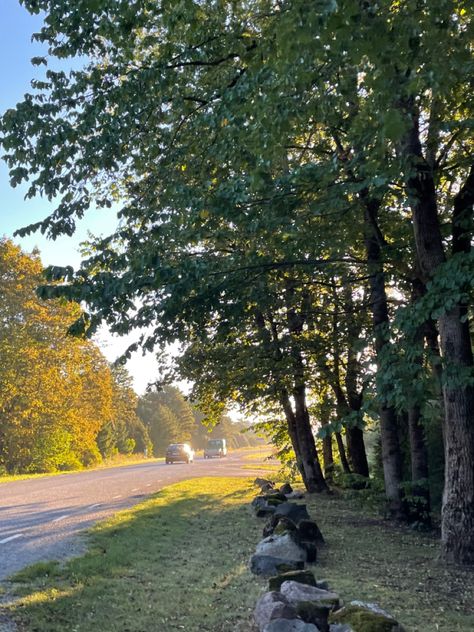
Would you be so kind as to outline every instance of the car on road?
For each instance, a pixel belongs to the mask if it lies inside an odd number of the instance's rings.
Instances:
[[[209,440],[205,449],[204,450],[204,458],[224,458],[227,454],[226,439],[213,439]]]
[[[165,458],[166,464],[177,462],[193,463],[194,458],[194,452],[189,444],[185,443],[177,443],[175,444],[170,444],[167,449]]]

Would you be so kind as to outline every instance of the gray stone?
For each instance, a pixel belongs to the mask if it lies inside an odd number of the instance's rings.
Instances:
[[[267,517],[274,514],[276,509],[276,506],[268,505],[269,504],[266,505],[261,507],[256,510],[256,517],[260,518],[263,517]]]
[[[395,618],[389,613],[376,604],[374,603],[365,602],[357,600],[353,600],[355,601],[351,601],[349,605],[353,606],[357,606],[363,608],[372,612],[376,614],[381,615],[387,618],[395,620]]]
[[[254,484],[258,486],[263,491],[268,491],[274,488],[274,483],[271,481],[267,479],[257,477],[254,482]]]
[[[280,592],[286,597],[291,604],[295,605],[300,602],[316,602],[323,605],[327,605],[335,607],[339,606],[339,596],[335,593],[312,586],[293,581],[284,581],[280,588]]]
[[[249,567],[253,574],[268,578],[288,571],[301,570],[304,568],[304,562],[300,561],[292,560],[266,555],[262,555],[254,554],[250,559]]]
[[[293,521],[296,525],[302,520],[306,520],[311,519],[307,511],[305,504],[299,504],[286,502],[281,504],[277,507],[275,512],[275,516],[284,516],[288,518]]]
[[[291,494],[293,491],[293,489],[290,483],[286,482],[279,488],[279,492],[285,495]]]
[[[303,499],[305,496],[304,492],[295,490],[290,493],[291,494],[286,494],[287,499],[292,500]]]
[[[314,542],[304,541],[298,541],[299,546],[306,552],[306,561],[309,563],[315,563],[317,559],[317,550],[316,546]]]
[[[254,612],[254,618],[259,630],[263,630],[266,625],[273,619],[295,619],[297,616],[294,607],[289,604],[286,598],[280,592],[273,591],[263,594],[257,602]]]
[[[314,624],[306,623],[299,619],[290,620],[286,619],[275,619],[265,626],[262,632],[320,632],[318,628]]]
[[[316,625],[321,632],[329,632],[329,627],[328,618],[332,609],[331,605],[322,604],[321,602],[303,601],[299,601],[295,607],[298,617],[304,621]]]
[[[343,624],[351,627],[358,631],[368,629],[372,632],[405,632],[404,628],[388,613],[381,608],[377,604],[355,601],[330,614],[329,621],[332,624]]]
[[[268,521],[265,525],[263,531],[263,537],[267,537],[275,532],[275,530],[282,531],[296,531],[297,527],[290,519],[285,517],[272,515]]]
[[[329,627],[329,632],[355,632],[355,630],[348,624],[331,624]]]
[[[251,504],[255,512],[257,517],[263,517],[274,514],[276,507],[268,503],[267,499],[263,496],[258,496],[253,499]]]
[[[313,542],[319,544],[324,544],[324,539],[320,530],[318,526],[315,521],[311,520],[301,520],[298,524],[298,532],[302,540]]]
[[[256,554],[277,557],[292,560],[305,562],[307,558],[306,551],[299,546],[293,539],[290,533],[279,535],[272,535],[259,542],[256,548]]]
[[[264,494],[263,495],[264,498],[268,501],[273,500],[277,500],[281,502],[286,502],[287,500],[286,496],[278,491],[271,491]]]
[[[275,576],[269,578],[269,590],[274,591],[279,591],[281,586],[283,582],[288,581],[295,581],[304,584],[315,586],[317,585],[313,572],[309,570],[304,570],[300,571],[292,571]]]

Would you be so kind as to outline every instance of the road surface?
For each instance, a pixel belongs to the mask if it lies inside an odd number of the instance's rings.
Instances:
[[[205,476],[250,476],[259,474],[258,462],[244,461],[241,453],[233,453],[222,459],[205,460],[197,457],[193,464],[178,464],[168,465],[156,461],[106,469],[88,471],[0,484],[0,580],[4,580],[13,573],[33,563],[44,560],[59,560],[81,553],[85,546],[81,531],[118,511],[134,505],[165,486],[186,479]],[[243,464],[255,466],[255,470],[242,468]]]

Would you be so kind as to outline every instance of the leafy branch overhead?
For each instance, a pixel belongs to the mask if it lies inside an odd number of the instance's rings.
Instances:
[[[430,491],[416,481],[427,481],[431,450],[426,437],[445,443],[446,464],[442,535],[443,551],[447,559],[469,564],[474,559],[472,463],[474,459],[472,341],[469,326],[472,315],[472,206],[474,202],[472,52],[474,29],[473,8],[467,0],[362,3],[357,0],[275,0],[161,2],[90,0],[23,0],[28,11],[45,13],[44,28],[34,37],[48,47],[48,57],[34,60],[44,74],[23,102],[3,115],[0,125],[1,140],[13,185],[28,182],[28,196],[43,195],[58,204],[53,215],[18,232],[21,236],[38,229],[52,238],[72,232],[85,213],[118,208],[119,226],[110,236],[92,239],[80,270],[51,268],[39,295],[87,302],[88,315],[82,314],[74,330],[92,334],[102,322],[119,335],[139,330],[137,344],[151,350],[178,341],[182,350],[174,375],[195,382],[194,395],[210,406],[236,401],[243,409],[269,416],[280,442],[282,423],[308,490],[326,490],[313,430],[324,425],[323,454],[330,464],[334,437],[343,470],[369,475],[363,432],[369,424],[380,432],[381,462],[390,514],[410,520],[403,489],[409,477],[428,507]],[[82,70],[55,70],[55,59],[84,59]]]

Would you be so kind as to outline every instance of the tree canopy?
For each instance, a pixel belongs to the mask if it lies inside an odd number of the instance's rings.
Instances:
[[[474,560],[474,428],[474,383],[471,333],[473,261],[471,248],[474,189],[472,146],[474,9],[468,0],[382,0],[376,4],[354,0],[280,0],[145,2],[78,1],[72,8],[66,0],[23,0],[28,11],[45,11],[45,26],[35,37],[48,46],[49,57],[32,60],[47,67],[45,78],[33,81],[33,92],[1,119],[0,131],[13,185],[28,180],[30,196],[41,194],[58,201],[56,212],[38,224],[20,230],[21,235],[37,229],[49,235],[71,234],[86,210],[120,203],[120,225],[115,234],[92,241],[90,255],[79,270],[52,268],[40,295],[87,301],[88,314],[80,314],[73,331],[93,333],[102,321],[118,334],[148,327],[137,343],[147,349],[178,341],[183,346],[176,376],[195,380],[195,394],[215,415],[227,399],[271,413],[291,444],[308,490],[327,489],[312,428],[325,425],[324,436],[334,434],[345,469],[368,476],[363,427],[372,418],[379,427],[385,488],[391,515],[405,520],[414,511],[404,490],[409,479],[417,507],[429,514],[429,451],[426,438],[430,423],[443,428],[446,462],[442,518],[442,550],[447,559],[467,564]],[[80,56],[86,59],[83,70],[57,71],[50,59]],[[403,464],[405,448],[411,468]]]

